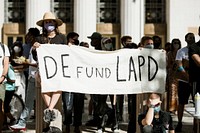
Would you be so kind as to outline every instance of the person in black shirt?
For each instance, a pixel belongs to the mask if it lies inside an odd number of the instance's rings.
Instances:
[[[189,67],[190,65],[189,70],[189,78],[191,85],[192,83],[193,91],[193,98],[194,100],[194,96],[198,91],[200,94],[200,76],[199,78],[200,72],[200,39],[198,42],[194,44],[189,47]],[[198,34],[200,37],[200,27],[199,25]]]
[[[174,128],[172,118],[169,112],[162,111],[161,109],[161,105],[160,96],[158,94],[154,93],[152,93],[149,98],[148,103],[147,101],[148,110],[143,113],[139,114],[138,118],[138,122],[140,126],[141,130],[142,133],[166,133],[164,132],[169,131],[169,133],[174,133]]]

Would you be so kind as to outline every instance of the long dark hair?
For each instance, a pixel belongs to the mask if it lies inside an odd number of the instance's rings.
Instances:
[[[181,42],[178,38],[174,38],[171,43],[171,51],[174,51],[174,45],[177,41],[178,43],[176,44],[179,44],[179,48],[178,49],[182,48],[181,47]]]

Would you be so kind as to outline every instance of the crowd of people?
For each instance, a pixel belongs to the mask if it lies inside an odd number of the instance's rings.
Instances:
[[[91,39],[90,45],[86,41],[79,42],[79,34],[75,32],[69,32],[66,36],[58,31],[58,27],[63,24],[62,20],[56,18],[53,13],[49,12],[44,14],[43,19],[39,20],[36,24],[42,28],[42,33],[36,28],[30,28],[25,37],[25,44],[19,41],[13,43],[12,47],[8,48],[7,45],[3,45],[4,48],[0,48],[0,55],[1,53],[0,64],[1,67],[0,71],[1,75],[0,80],[1,86],[5,85],[6,91],[0,90],[0,118],[6,118],[4,120],[0,119],[0,133],[2,132],[3,125],[9,125],[12,130],[26,130],[26,123],[34,106],[35,92],[35,82],[41,80],[38,72],[37,55],[36,49],[43,44],[66,45],[70,46],[75,45],[82,46],[88,48],[91,46],[96,50],[112,51],[115,50],[112,38],[102,37],[102,34],[95,32],[87,38]],[[166,68],[167,72],[166,82],[167,102],[168,110],[162,111],[160,95],[154,93],[150,95],[147,105],[148,109],[140,115],[136,114],[136,94],[128,94],[128,108],[129,120],[127,132],[132,133],[136,132],[137,119],[141,128],[141,132],[148,133],[155,132],[159,132],[164,130],[168,130],[172,133],[175,131],[181,131],[182,127],[182,121],[184,106],[188,101],[190,94],[193,100],[195,92],[200,92],[200,80],[199,76],[200,72],[200,41],[195,42],[195,38],[193,33],[187,33],[185,36],[186,46],[182,48],[181,46],[182,42],[178,38],[174,38],[171,42],[167,42],[164,48],[162,48],[162,41],[160,37],[156,35],[152,37],[148,36],[143,36],[138,44],[132,40],[132,37],[128,35],[121,37],[121,45],[123,49],[136,49],[140,48],[153,49],[164,49],[166,53],[166,60],[167,64]],[[44,121],[49,124],[56,119],[55,110],[55,106],[62,94],[63,111],[64,117],[65,132],[70,133],[70,125],[73,124],[75,133],[80,133],[81,131],[80,127],[82,124],[82,115],[84,107],[84,103],[85,95],[80,93],[57,91],[55,92],[48,92],[42,93],[42,96],[46,105],[46,109],[44,111]],[[124,95],[109,95],[112,107],[109,107],[106,102],[108,95],[91,94],[88,109],[88,114],[93,118],[87,121],[86,126],[97,126],[97,132],[100,133],[104,131],[106,126],[110,124],[113,132],[116,132],[119,127],[119,122],[123,121],[123,109]],[[26,87],[25,107],[17,121],[10,113],[8,107],[15,90],[15,82],[17,79],[13,73],[16,72],[20,73],[20,78],[24,78],[24,84]],[[175,129],[173,123],[170,113],[174,113],[177,111],[178,115],[178,124]],[[14,60],[22,56],[26,57],[28,62],[19,63]],[[7,117],[11,120],[7,124]],[[200,35],[200,27],[199,29],[199,37]],[[105,113],[102,112],[106,109]]]

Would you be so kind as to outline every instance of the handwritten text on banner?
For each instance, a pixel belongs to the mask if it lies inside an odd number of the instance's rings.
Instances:
[[[77,46],[57,45],[52,45],[44,44],[37,49],[38,54],[39,68],[41,79],[42,92],[48,92],[62,90],[62,91],[75,92],[94,94],[133,94],[139,93],[154,92],[163,93],[165,89],[166,71],[166,53],[161,50],[141,49],[124,49],[108,52],[95,50]]]

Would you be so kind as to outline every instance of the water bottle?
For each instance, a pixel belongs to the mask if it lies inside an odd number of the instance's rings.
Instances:
[[[195,96],[195,115],[200,115],[200,94],[198,92]]]

